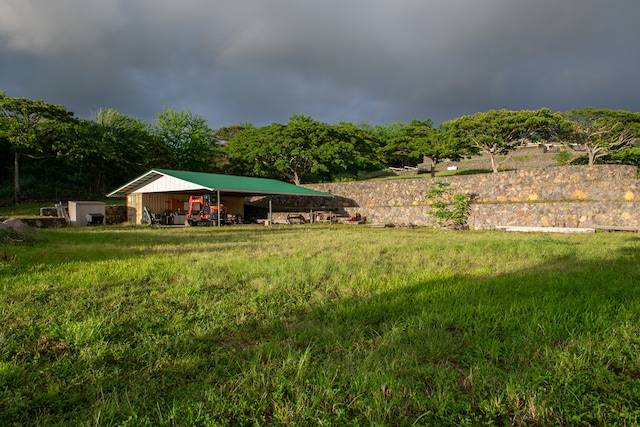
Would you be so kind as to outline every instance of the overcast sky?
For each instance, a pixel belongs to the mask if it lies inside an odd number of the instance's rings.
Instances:
[[[291,115],[302,113],[329,123],[345,121],[381,124],[431,118],[435,123],[489,109],[536,109],[547,106],[554,111],[591,107],[640,111],[640,0],[179,0],[0,0],[0,87],[8,96],[32,98],[63,105],[80,117],[91,118],[99,108],[111,108],[151,123],[161,109],[188,110],[205,118],[212,128],[247,122],[260,126],[274,122],[285,123]]]

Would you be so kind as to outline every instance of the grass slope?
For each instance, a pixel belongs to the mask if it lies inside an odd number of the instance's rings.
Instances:
[[[640,239],[634,234],[553,235],[488,232],[446,232],[424,229],[371,229],[333,226],[164,229],[132,227],[73,228],[44,230],[24,244],[6,243],[7,260],[0,261],[0,425],[635,425],[640,419],[640,272],[638,254]]]

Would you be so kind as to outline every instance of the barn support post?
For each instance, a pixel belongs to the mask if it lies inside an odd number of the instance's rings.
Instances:
[[[270,197],[269,200],[269,225],[271,225],[273,224],[272,213],[272,201]]]
[[[221,215],[221,207],[220,192],[221,191],[217,190],[217,226],[220,227],[221,223],[220,217]]]

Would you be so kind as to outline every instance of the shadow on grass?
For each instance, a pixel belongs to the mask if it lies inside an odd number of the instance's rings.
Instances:
[[[4,364],[10,356],[46,373],[39,376],[28,375],[27,368],[2,370],[0,423],[88,422],[99,413],[103,424],[200,424],[245,425],[254,424],[471,425],[632,424],[640,416],[631,409],[640,407],[638,377],[640,268],[637,259],[637,239],[629,239],[628,250],[611,253],[607,260],[594,263],[569,254],[509,274],[436,272],[431,276],[406,277],[393,274],[370,279],[375,283],[354,283],[350,294],[340,284],[310,283],[302,296],[290,295],[291,289],[276,289],[258,297],[246,295],[253,304],[240,314],[199,309],[199,294],[173,297],[154,292],[153,284],[146,284],[120,306],[85,309],[119,313],[118,322],[95,326],[105,347],[89,357],[82,354],[80,345],[65,347],[61,341],[39,339],[31,349],[15,354],[3,353]],[[186,241],[194,244],[193,253],[209,243],[250,245],[251,240],[265,231],[256,229],[239,241],[235,233],[198,231],[176,233]],[[126,238],[111,230],[107,240],[129,244],[148,238],[146,230],[129,231]],[[154,236],[154,246],[175,246],[176,234]],[[212,285],[202,290],[222,300],[230,288],[219,288],[212,276]],[[300,229],[286,228],[268,230],[269,236],[285,236]],[[55,239],[79,243],[81,239],[71,231]],[[104,254],[103,262],[126,256],[124,252]],[[21,374],[28,378],[31,386],[21,390]],[[143,308],[144,318],[136,318],[135,304]],[[306,304],[289,302],[291,298],[306,299]],[[134,261],[146,255],[142,253],[130,257]]]
[[[609,261],[594,264],[572,256],[552,259],[536,267],[506,275],[447,275],[437,280],[415,281],[409,277],[395,290],[366,295],[339,297],[309,309],[284,311],[278,320],[252,318],[237,330],[202,338],[240,356],[227,380],[248,381],[269,376],[264,385],[248,393],[240,391],[241,400],[267,394],[264,410],[268,420],[276,416],[278,405],[295,405],[307,399],[307,406],[320,405],[331,421],[339,423],[355,419],[365,423],[412,425],[416,421],[429,425],[497,423],[507,425],[604,424],[636,421],[640,413],[627,411],[640,403],[640,390],[634,384],[640,373],[636,352],[640,347],[636,322],[639,318],[640,272],[633,249],[626,253],[611,254]],[[338,401],[325,402],[323,396],[340,396]],[[344,419],[334,413],[335,405],[341,406]],[[276,391],[284,387],[290,391],[284,398]],[[299,419],[313,420],[313,413],[304,413]],[[250,416],[248,408],[236,416]],[[294,366],[305,366],[302,375]],[[630,334],[631,340],[620,338]]]

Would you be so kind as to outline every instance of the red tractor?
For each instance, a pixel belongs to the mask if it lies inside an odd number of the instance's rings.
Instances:
[[[190,196],[189,201],[189,208],[186,215],[185,225],[194,226],[207,226],[218,225],[218,221],[222,224],[228,223],[227,222],[228,213],[227,215],[228,208],[218,202],[214,195],[205,194],[201,196]]]

